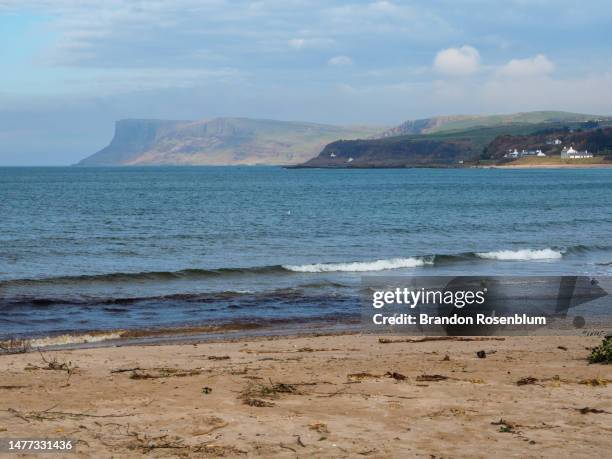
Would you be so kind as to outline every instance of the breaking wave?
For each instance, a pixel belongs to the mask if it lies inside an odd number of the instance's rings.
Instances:
[[[0,345],[5,349],[10,351],[12,348],[31,349],[44,348],[52,346],[57,346],[78,344],[97,343],[112,340],[117,340],[122,338],[126,331],[122,330],[100,333],[66,334],[37,338],[18,340],[10,340],[0,341]]]
[[[432,264],[434,263],[423,258],[410,257],[412,258],[400,258],[358,262],[334,263],[322,263],[299,265],[283,265],[283,268],[293,272],[310,273],[339,272],[370,272],[406,268],[412,268],[425,266],[427,264]]]
[[[121,272],[85,275],[21,279],[9,279],[0,281],[0,287],[64,284],[108,284],[128,282],[161,282],[177,280],[195,280],[220,277],[263,274],[267,275],[299,273],[358,272],[374,272],[405,268],[415,268],[430,265],[438,265],[479,259],[509,261],[551,260],[560,259],[566,254],[571,255],[594,251],[610,251],[612,247],[606,246],[578,246],[558,248],[503,250],[484,252],[467,252],[451,254],[437,254],[365,261],[339,262],[327,262],[293,265],[289,264],[247,267],[232,267],[212,269],[193,268],[175,271],[129,272]]]
[[[518,261],[543,260],[562,259],[563,253],[559,250],[555,250],[548,248],[544,249],[530,249],[508,250],[503,250],[497,251],[476,253],[476,256],[480,258],[487,259],[505,261]]]

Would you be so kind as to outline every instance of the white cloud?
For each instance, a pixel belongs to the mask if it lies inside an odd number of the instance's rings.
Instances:
[[[343,55],[339,55],[331,58],[328,61],[328,65],[341,67],[342,66],[348,66],[353,64],[353,60],[348,56]]]
[[[301,38],[295,38],[288,41],[289,45],[289,46],[296,49],[300,49],[304,47],[306,43],[306,40]]]
[[[513,59],[498,70],[499,75],[512,78],[537,77],[545,76],[553,72],[555,67],[554,63],[543,54],[539,54],[531,58],[521,59]]]
[[[434,62],[434,69],[440,73],[456,76],[465,76],[473,74],[479,70],[480,64],[480,54],[476,49],[467,45],[457,48],[450,48],[439,51],[436,56]]]
[[[333,44],[333,40],[324,38],[293,38],[288,41],[289,47],[300,50],[303,49],[318,49]]]

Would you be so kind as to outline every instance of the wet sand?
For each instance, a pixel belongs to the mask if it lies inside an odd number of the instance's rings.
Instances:
[[[65,437],[77,440],[77,453],[65,457],[169,457],[606,457],[612,450],[612,371],[611,366],[587,364],[588,349],[602,341],[598,338],[570,337],[514,337],[503,340],[405,342],[406,337],[384,338],[403,342],[379,342],[378,335],[346,335],[266,338],[210,343],[115,347],[54,351],[0,356],[0,438]],[[485,351],[486,358],[478,358],[477,351]]]

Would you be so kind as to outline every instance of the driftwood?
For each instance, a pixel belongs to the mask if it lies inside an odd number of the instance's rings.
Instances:
[[[506,339],[503,337],[471,337],[449,336],[435,336],[431,337],[415,338],[397,339],[379,338],[379,344],[404,343],[417,343],[431,341],[503,341]]]

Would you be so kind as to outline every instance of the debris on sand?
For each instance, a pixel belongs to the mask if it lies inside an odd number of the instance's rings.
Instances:
[[[230,358],[231,357],[226,355],[224,356],[208,356],[208,360],[229,360]]]
[[[482,359],[487,357],[487,355],[485,351],[483,350],[479,350],[481,351],[477,351],[476,354],[477,357]]]
[[[234,456],[246,454],[247,452],[230,445],[220,445],[209,442],[196,445],[191,445],[185,444],[184,439],[177,436],[171,437],[167,435],[163,435],[156,437],[149,436],[149,435],[136,432],[128,432],[128,435],[132,438],[132,442],[127,445],[128,449],[134,450],[138,450],[145,454],[155,450],[176,450],[175,456],[190,456],[197,453],[206,457],[217,457]]]
[[[448,336],[433,336],[435,337],[411,338],[401,339],[397,339],[379,338],[379,344],[405,343],[417,343],[431,341],[503,341],[506,339],[503,337],[470,337]]]
[[[196,430],[192,432],[192,436],[200,436],[209,434],[217,430],[225,427],[230,424],[223,419],[216,416],[211,416],[203,420],[209,427],[203,430]]]
[[[329,430],[327,424],[326,424],[322,422],[313,422],[309,424],[309,429],[317,432],[323,434],[328,434]]]
[[[580,384],[592,386],[607,386],[608,381],[607,379],[599,378],[594,378],[590,379],[580,380],[579,383]]]
[[[200,368],[191,369],[187,370],[174,368],[160,367],[161,368],[139,369],[135,369],[130,376],[130,379],[138,380],[166,378],[173,377],[183,377],[200,375],[204,370]]]
[[[257,407],[274,407],[275,405],[274,403],[259,399],[245,397],[241,400],[243,400],[243,404],[250,406]]]
[[[366,372],[361,372],[357,373],[348,374],[346,378],[350,381],[361,381],[365,379],[377,379],[381,378],[381,375],[377,375]]]
[[[120,414],[115,414],[101,415],[85,413],[79,413],[56,411],[49,410],[39,411],[22,412],[12,408],[8,408],[6,411],[27,422],[32,420],[41,421],[50,420],[50,421],[66,419],[98,418],[115,418],[133,416],[138,413]]]
[[[274,383],[270,380],[269,384],[263,383],[255,383],[251,382],[241,394],[240,397],[245,405],[257,407],[271,407],[275,404],[262,399],[275,399],[279,397],[279,394],[301,394],[294,385],[285,383]]]
[[[593,408],[589,407],[584,407],[583,408],[579,408],[575,409],[578,411],[582,414],[591,414],[589,413],[595,414],[608,413],[607,411],[600,409]]]
[[[537,378],[529,376],[529,377],[522,378],[517,381],[516,384],[519,386],[536,384],[539,380]]]
[[[419,382],[434,382],[443,381],[449,379],[449,377],[443,375],[435,374],[432,375],[424,374],[423,375],[417,376],[416,380]]]
[[[518,427],[518,424],[513,423],[509,421],[506,421],[502,419],[498,420],[500,421],[495,422],[491,422],[492,425],[496,425],[499,426],[499,432],[506,433],[517,433],[519,432],[515,429]]]
[[[42,360],[45,365],[41,367],[29,364],[26,368],[26,370],[37,370],[39,369],[57,371],[65,371],[70,375],[74,373],[77,369],[79,368],[70,361],[66,362],[60,362],[55,356],[51,359],[46,357],[40,350],[39,352]]]
[[[398,381],[403,381],[407,379],[408,378],[404,375],[400,373],[394,372],[388,372],[384,375],[387,376]]]

